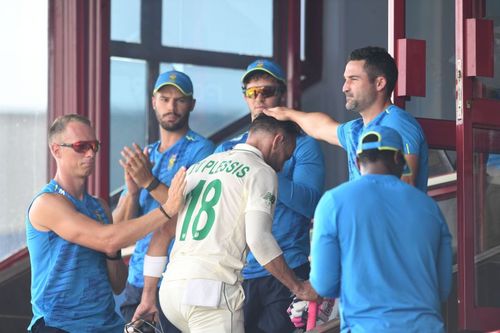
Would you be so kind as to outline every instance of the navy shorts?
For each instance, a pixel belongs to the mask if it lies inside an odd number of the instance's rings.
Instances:
[[[286,311],[293,300],[293,296],[288,288],[271,275],[266,277],[244,280],[243,285],[245,293],[244,316],[246,333],[292,333],[295,329]],[[293,270],[298,278],[305,280],[309,278],[310,264],[306,263],[294,269]]]
[[[38,319],[32,327],[30,332],[33,333],[68,333],[67,331],[53,327],[47,326],[46,325],[43,318],[39,319],[39,321]]]

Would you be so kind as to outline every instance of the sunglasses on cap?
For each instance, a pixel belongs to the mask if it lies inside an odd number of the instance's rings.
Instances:
[[[251,87],[243,90],[244,95],[248,98],[254,99],[255,98],[260,94],[264,98],[275,96],[279,93],[281,92],[280,88],[276,86],[258,86],[254,87]]]
[[[64,147],[68,147],[72,148],[75,152],[80,153],[85,153],[89,150],[91,150],[95,153],[97,153],[99,149],[100,145],[100,142],[96,140],[92,140],[94,141],[80,141],[70,144],[66,143],[58,144],[59,146]]]

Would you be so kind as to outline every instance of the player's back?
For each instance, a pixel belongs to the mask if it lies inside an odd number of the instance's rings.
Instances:
[[[186,200],[183,209],[179,212],[177,226],[175,243],[165,277],[168,280],[202,278],[209,278],[233,284],[236,280],[241,279],[240,272],[244,264],[246,255],[245,212],[254,209],[260,210],[259,205],[268,200],[270,207],[274,207],[277,183],[276,175],[272,168],[265,163],[259,150],[247,144],[240,144],[230,151],[212,155],[189,168],[187,174]]]

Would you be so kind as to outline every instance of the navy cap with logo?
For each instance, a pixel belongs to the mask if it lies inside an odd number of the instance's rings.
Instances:
[[[394,129],[386,126],[375,125],[369,127],[364,130],[359,141],[356,153],[359,155],[364,151],[373,149],[382,150],[399,151],[404,155],[404,149],[403,140],[400,134]],[[377,137],[377,141],[364,142],[366,137],[370,135],[374,135]],[[405,167],[403,171],[405,175],[411,174],[411,170],[409,168],[405,158]]]
[[[191,80],[187,75],[183,73],[178,71],[173,70],[169,71],[163,73],[159,75],[155,84],[153,94],[163,87],[167,85],[171,85],[177,88],[183,95],[188,96],[193,95],[193,86]]]
[[[363,131],[361,138],[358,144],[357,151],[358,155],[364,151],[372,149],[400,151],[403,152],[403,144],[402,139],[399,133],[395,130],[391,128],[384,126],[380,126],[371,126]],[[377,141],[369,142],[364,142],[364,139],[369,135],[374,135],[378,138]]]
[[[245,73],[242,77],[241,82],[245,83],[246,78],[252,73],[256,71],[262,71],[267,73],[272,76],[286,85],[286,78],[284,73],[282,69],[278,64],[273,61],[266,59],[258,59],[250,64],[247,68]]]

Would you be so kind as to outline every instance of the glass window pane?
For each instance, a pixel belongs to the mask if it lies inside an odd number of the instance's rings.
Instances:
[[[134,60],[116,57],[112,57],[110,71],[110,111],[111,115],[110,128],[110,189],[112,193],[122,186],[124,182],[123,174],[123,170],[118,161],[121,157],[120,152],[125,145],[129,146],[134,142],[143,147],[146,143],[147,116],[149,99],[147,89],[147,65],[145,61]]]
[[[456,182],[457,178],[456,167],[456,151],[449,150],[433,149],[429,149],[429,153],[428,166],[429,171],[428,188],[434,188],[448,185],[451,183]]]
[[[434,177],[448,174],[456,172],[456,152],[449,150],[433,149],[429,149],[429,177]]]
[[[473,131],[473,168],[474,192],[471,197],[474,201],[474,226],[476,282],[476,300],[478,306],[500,307],[500,286],[498,282],[500,275],[500,162],[500,129],[475,129]]]
[[[453,262],[456,265],[457,243],[457,202],[456,197],[438,201],[437,202],[440,208],[447,223],[450,232],[452,236]]]
[[[230,0],[212,0],[208,1],[190,0],[162,0],[162,44],[166,46],[252,55],[266,56],[271,57],[273,49],[273,0],[238,1]]]
[[[111,0],[111,39],[113,40],[134,43],[141,43],[141,37],[140,20],[141,16],[141,0]]]
[[[416,117],[421,117],[452,120],[456,120],[455,108],[455,0],[449,0],[437,1],[433,0],[422,0],[418,1],[406,1],[406,34],[407,38],[426,40],[426,97],[412,97],[406,104],[406,110]]]
[[[479,97],[493,99],[500,99],[500,66],[497,65],[500,63],[500,2],[497,0],[486,0],[486,14],[484,18],[489,20],[493,20],[494,38],[494,75],[492,78],[486,77],[478,77],[477,79],[481,84],[476,85],[474,91],[475,97]]]
[[[195,131],[207,137],[213,134],[249,112],[242,95],[241,90],[241,77],[245,74],[243,70],[191,65],[192,64],[167,64],[163,63],[160,67],[160,72],[175,69],[189,75],[193,83],[196,105],[194,110],[190,116],[190,127]]]
[[[2,136],[0,143],[0,183],[3,189],[0,194],[0,262],[26,246],[25,227],[24,221],[27,208],[33,197],[47,181],[47,155],[48,149],[46,137],[47,129],[48,65],[48,1],[19,0],[14,2],[6,1],[0,2],[0,30],[6,33],[0,33],[1,54],[0,69],[2,76],[0,80],[0,132]],[[30,18],[28,24],[18,18]],[[29,41],[24,44],[18,41]]]

